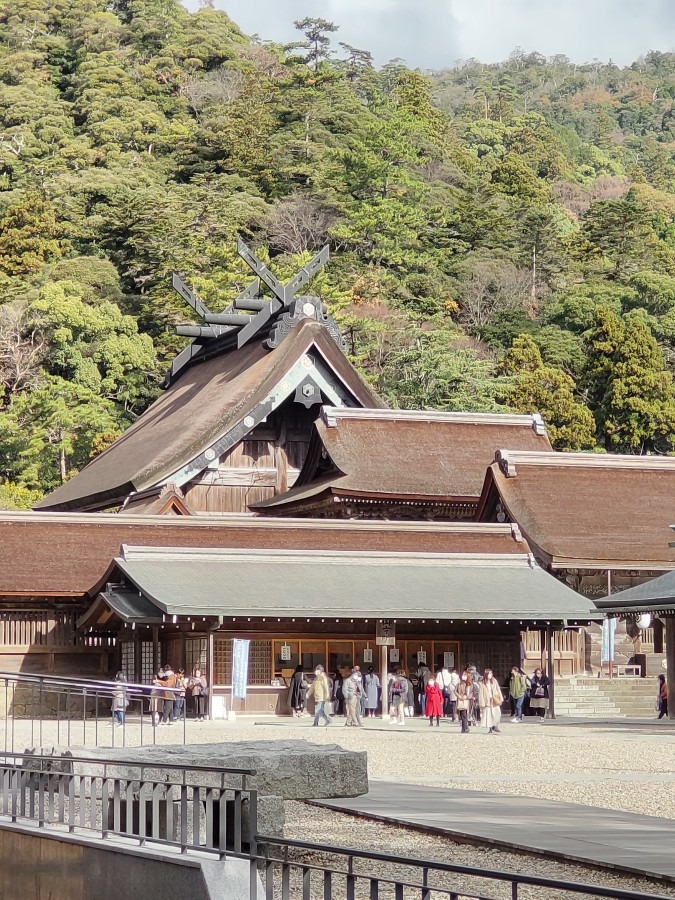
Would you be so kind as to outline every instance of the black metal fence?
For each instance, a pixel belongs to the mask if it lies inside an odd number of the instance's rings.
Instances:
[[[560,900],[564,898],[599,897],[617,900],[668,900],[659,895],[510,872],[494,871],[454,864],[396,856],[336,847],[296,840],[280,840],[259,835],[257,839],[261,852],[258,858],[262,886],[251,900],[528,900],[535,897],[539,900]]]
[[[181,692],[177,689],[132,683],[43,675],[0,673],[0,705],[5,705],[0,744],[6,754],[30,746],[43,746],[47,743],[87,747],[130,747],[156,744],[164,703],[174,705],[173,701],[165,700],[157,694],[171,693],[177,699]],[[186,710],[184,702],[180,719],[171,714],[171,743],[184,743],[186,739]],[[112,709],[116,702],[121,705],[117,717]]]
[[[257,834],[258,797],[249,780],[254,770],[212,768],[205,766],[68,756],[0,754],[0,824],[29,822],[51,831],[93,836],[108,842],[116,837],[134,841],[140,846],[165,846],[184,853],[196,852],[222,860],[230,856],[249,862],[249,900],[532,900],[579,900],[583,898],[611,898],[615,900],[668,900],[660,895],[511,872],[497,871],[424,859],[415,859]]]
[[[37,823],[39,827],[76,834],[93,834],[103,839],[118,835],[135,840],[141,845],[148,843],[170,845],[183,851],[197,850],[224,858],[230,853],[238,856],[256,854],[257,793],[247,781],[255,771],[235,768],[217,769],[197,765],[189,766],[159,762],[152,763],[68,756],[11,756],[7,754],[0,757],[0,821]]]

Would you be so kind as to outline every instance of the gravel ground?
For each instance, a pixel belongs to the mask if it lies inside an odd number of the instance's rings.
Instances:
[[[602,725],[586,726],[547,724],[543,726],[502,724],[502,735],[487,736],[481,728],[468,735],[459,734],[457,726],[448,725],[432,730],[421,720],[408,721],[404,728],[388,727],[378,720],[362,729],[347,729],[336,723],[328,728],[312,728],[310,719],[279,721],[242,718],[235,722],[187,722],[187,743],[233,741],[302,739],[321,744],[338,743],[347,749],[368,751],[369,776],[408,782],[566,801],[675,819],[675,727],[653,723],[651,727],[610,729]],[[28,746],[66,743],[63,725],[58,736],[54,722],[43,722],[42,734],[26,720],[14,722],[14,747],[21,750]],[[157,744],[182,742],[182,726],[156,729]],[[121,746],[121,731],[106,724],[99,724],[99,743],[114,736],[116,746]],[[140,728],[132,723],[125,736],[128,747],[139,745]],[[82,725],[78,722],[72,726],[71,743],[82,743]],[[87,744],[94,743],[94,726],[88,725]],[[151,739],[152,729],[144,727],[144,742]],[[0,726],[0,750],[5,739]]]
[[[322,809],[300,802],[286,801],[286,837],[310,841],[404,857],[422,858],[483,869],[514,872],[555,879],[566,879],[586,884],[641,891],[675,898],[675,887],[653,880],[540,858],[531,855],[466,844],[401,828],[371,822],[365,819]],[[458,890],[462,897],[480,892],[485,896],[502,900],[511,898],[511,886],[471,877],[445,874],[432,884]],[[521,887],[518,895],[521,900],[575,900],[591,897],[588,893],[579,894],[536,887]],[[418,881],[417,873],[403,865],[395,869],[383,864],[371,864],[365,870],[357,865],[356,870],[386,878],[399,877],[414,882]],[[327,861],[309,856],[304,859],[319,864]],[[368,895],[363,884],[363,898]],[[317,898],[322,896],[317,889]],[[340,861],[332,858],[331,863]]]

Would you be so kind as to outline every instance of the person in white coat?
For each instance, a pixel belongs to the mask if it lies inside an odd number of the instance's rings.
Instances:
[[[499,726],[501,719],[501,706],[503,702],[503,695],[500,687],[497,681],[494,677],[492,670],[486,669],[484,673],[483,678],[479,685],[479,703],[481,715],[481,723],[487,730],[489,734],[499,733]]]

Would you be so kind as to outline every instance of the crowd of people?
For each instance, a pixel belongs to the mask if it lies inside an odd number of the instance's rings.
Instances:
[[[298,664],[291,679],[288,701],[294,717],[308,716],[307,701],[314,699],[314,727],[331,724],[333,717],[344,717],[346,727],[361,727],[363,719],[375,717],[380,709],[391,725],[404,726],[407,718],[418,716],[428,718],[430,727],[440,727],[441,718],[460,723],[462,733],[468,733],[471,727],[480,724],[491,734],[498,734],[506,692],[511,704],[511,722],[520,723],[528,713],[540,722],[545,718],[549,705],[549,677],[538,667],[530,677],[519,667],[513,667],[508,683],[502,688],[489,667],[480,674],[474,665],[470,665],[460,674],[457,669],[440,666],[435,673],[425,664],[419,664],[414,674],[408,675],[402,667],[388,674],[386,685],[382,685],[372,665],[364,675],[358,665],[353,667],[347,676],[338,670],[330,678],[322,665],[316,666],[313,679]]]
[[[199,668],[195,669],[192,675],[187,675],[181,667],[175,673],[170,665],[161,666],[152,682],[149,698],[149,709],[153,727],[169,726],[184,719],[191,711],[195,720],[204,721],[207,716],[208,700],[208,681]],[[129,702],[127,679],[121,670],[116,676],[111,705],[114,723],[118,727],[123,727]]]

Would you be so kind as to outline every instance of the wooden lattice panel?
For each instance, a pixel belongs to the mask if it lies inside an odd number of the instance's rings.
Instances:
[[[249,652],[249,661],[247,683],[251,685],[269,685],[272,679],[272,641],[251,641]],[[214,645],[214,683],[220,685],[230,684],[232,667],[232,638],[216,638]]]

